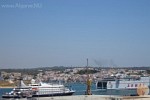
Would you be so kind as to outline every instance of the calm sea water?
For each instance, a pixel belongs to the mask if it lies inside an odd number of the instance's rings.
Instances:
[[[73,83],[69,84],[71,86],[72,90],[73,90],[77,91],[73,94],[75,95],[84,95],[86,91],[86,84],[84,83]],[[96,89],[96,85],[94,84],[91,85],[91,90],[95,90]]]
[[[2,95],[3,94],[7,92],[9,92],[14,88],[0,88],[0,98]]]

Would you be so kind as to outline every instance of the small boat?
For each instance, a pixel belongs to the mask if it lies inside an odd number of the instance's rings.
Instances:
[[[32,92],[30,88],[14,88],[11,92],[3,94],[2,97],[3,98],[24,98],[28,96],[30,94],[32,94]]]

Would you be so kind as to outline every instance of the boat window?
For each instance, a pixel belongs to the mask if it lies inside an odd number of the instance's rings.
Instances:
[[[98,82],[97,85],[97,89],[102,89],[102,82]]]
[[[107,82],[103,82],[103,89],[107,89]]]
[[[107,89],[107,82],[101,81],[103,82],[98,82],[97,85],[97,89]]]

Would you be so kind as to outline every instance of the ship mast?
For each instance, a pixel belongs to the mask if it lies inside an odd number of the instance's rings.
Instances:
[[[86,83],[87,87],[86,91],[86,95],[91,95],[92,94],[91,91],[91,82],[90,77],[88,73],[88,58],[87,60],[87,64],[86,68],[87,74],[87,82]]]

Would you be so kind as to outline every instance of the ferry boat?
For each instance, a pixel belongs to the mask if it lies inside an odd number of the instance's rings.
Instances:
[[[15,88],[9,93],[4,93],[6,94],[2,95],[2,98],[17,98],[32,97],[43,97],[56,96],[60,96],[73,95],[71,94],[75,93],[75,91],[64,86],[65,85],[57,84],[50,84],[41,82],[37,83],[34,83],[34,80],[32,80],[31,84],[28,85],[28,86],[24,84],[24,83],[21,79],[20,84],[20,86],[16,88]]]
[[[96,82],[96,90],[95,94],[110,95],[125,95],[132,96],[145,95],[149,94],[150,82],[150,77],[145,77],[131,78],[127,77],[129,78],[126,77],[122,78],[113,77],[109,77],[111,78],[105,78]]]
[[[33,93],[32,94],[33,97],[41,97],[56,96],[60,96],[73,95],[71,94],[75,93],[75,91],[64,86],[65,85],[57,84],[51,84],[40,82],[39,83],[35,83],[29,84],[29,86],[28,87],[32,89]]]

